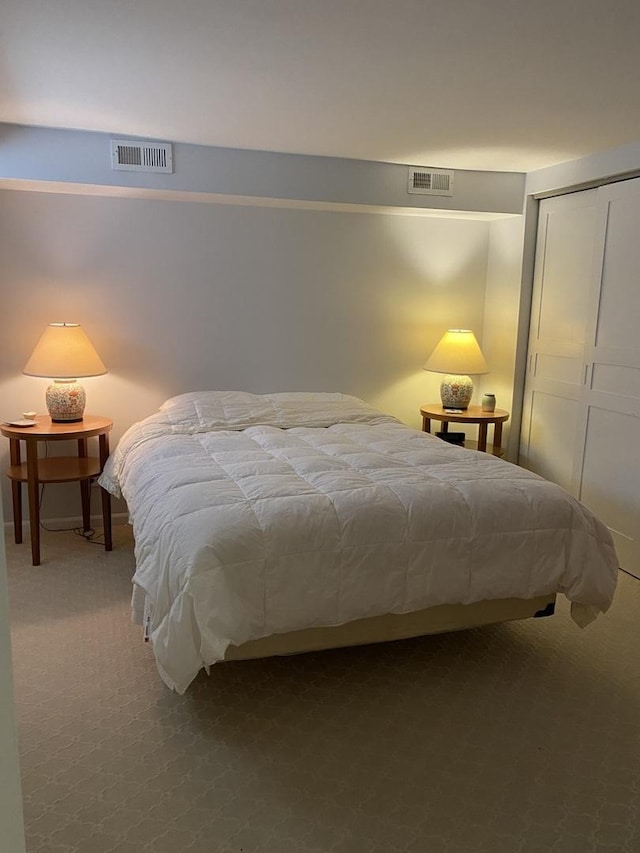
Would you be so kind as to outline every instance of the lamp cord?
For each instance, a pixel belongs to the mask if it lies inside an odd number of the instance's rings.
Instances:
[[[104,546],[104,533],[101,533],[92,528],[86,531],[80,527],[52,528],[48,527],[40,520],[40,528],[45,531],[55,533],[68,532],[72,532],[82,538],[90,544]],[[39,510],[41,511],[46,484],[40,484],[39,505]],[[43,458],[48,458],[48,442],[44,442],[45,453]],[[91,479],[89,484],[94,485],[97,480]]]

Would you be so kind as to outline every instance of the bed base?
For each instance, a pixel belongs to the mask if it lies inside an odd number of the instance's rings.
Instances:
[[[375,643],[467,629],[495,623],[552,615],[555,607],[555,593],[530,599],[505,599],[489,600],[467,605],[441,605],[406,614],[390,614],[358,620],[344,625],[327,627],[317,627],[269,636],[227,648],[224,660],[228,661],[296,654],[327,649]]]

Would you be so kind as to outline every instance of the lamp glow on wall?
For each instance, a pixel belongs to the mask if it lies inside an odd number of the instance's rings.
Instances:
[[[53,383],[47,388],[46,395],[47,408],[53,422],[69,422],[82,421],[86,400],[85,390],[77,379],[106,374],[107,370],[80,324],[70,323],[52,323],[46,327],[22,372],[27,375],[52,379]]]
[[[473,383],[469,374],[479,375],[489,373],[488,366],[473,332],[469,330],[459,329],[450,329],[444,334],[424,366],[425,370],[446,374],[442,380],[440,388],[441,399],[443,408],[463,411],[468,408],[473,392]]]

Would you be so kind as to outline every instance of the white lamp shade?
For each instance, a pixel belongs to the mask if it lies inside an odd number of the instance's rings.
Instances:
[[[450,329],[443,336],[425,364],[424,369],[430,371],[448,374],[484,374],[490,371],[473,332],[469,330],[457,329]]]
[[[22,372],[27,375],[55,379],[74,379],[106,374],[107,370],[83,329],[78,324],[52,323],[46,327]]]

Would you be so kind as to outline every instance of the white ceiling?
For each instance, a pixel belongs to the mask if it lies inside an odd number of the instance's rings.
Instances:
[[[639,0],[419,0],[174,0],[2,0],[0,39],[0,121],[100,131],[209,145],[335,156],[454,168],[528,171],[640,139]]]

